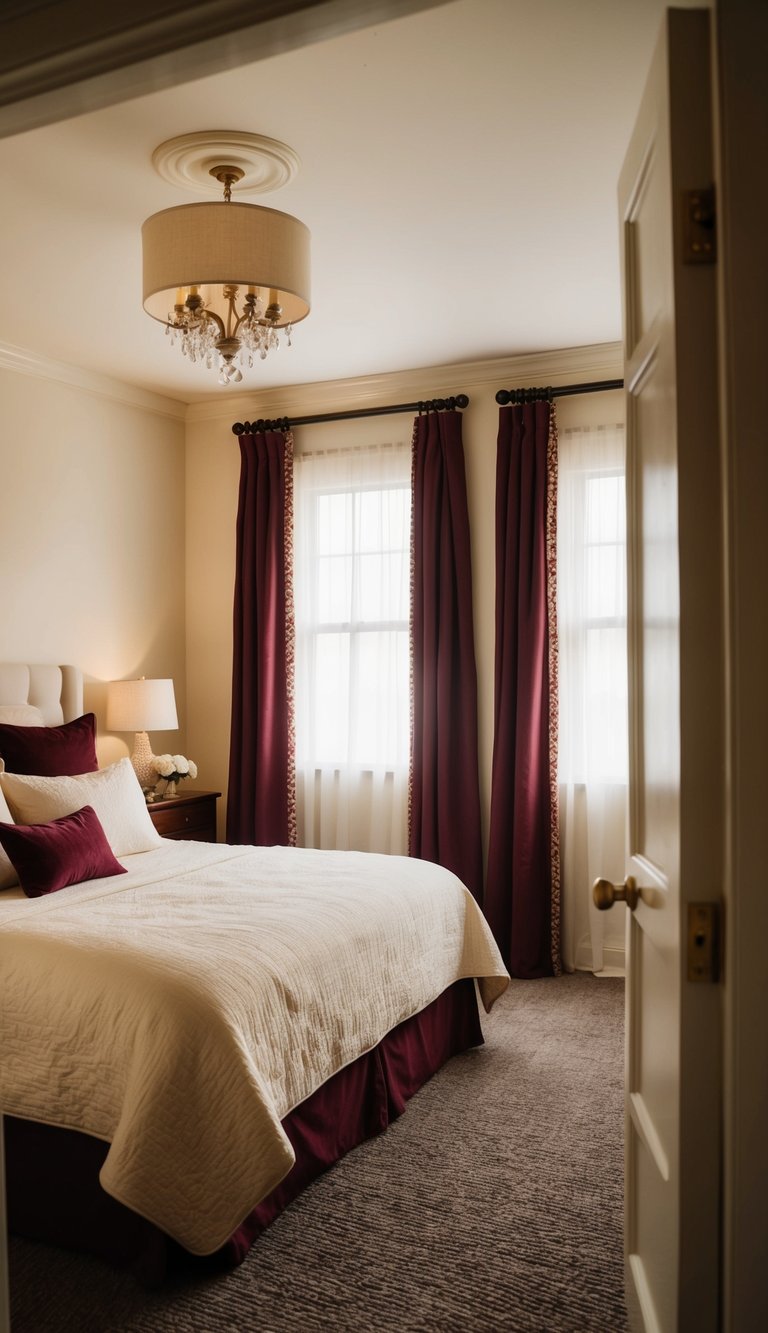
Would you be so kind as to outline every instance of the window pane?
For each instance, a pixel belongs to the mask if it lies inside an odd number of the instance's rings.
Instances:
[[[585,555],[586,574],[585,583],[585,615],[588,620],[626,616],[626,582],[623,546],[607,544],[587,548]]]
[[[393,488],[360,491],[357,498],[357,544],[360,550],[366,552],[381,550],[403,549],[410,530],[410,490],[405,488]]]
[[[356,544],[361,551],[373,551],[381,549],[383,542],[384,513],[383,515],[384,496],[380,490],[359,493],[356,498]]]
[[[361,765],[393,767],[407,762],[409,750],[409,638],[407,630],[394,632],[361,632],[353,636],[352,654],[357,658],[354,678],[357,684],[351,703],[350,734],[350,760]]]
[[[586,495],[586,539],[587,543],[604,542],[625,542],[625,493],[623,476],[607,474],[590,477],[587,482]]]
[[[355,607],[355,618],[362,623],[398,620],[407,621],[409,612],[409,563],[403,551],[361,555],[357,562],[357,576]]]
[[[613,628],[588,630],[586,642],[586,707],[589,724],[586,736],[587,762],[587,778],[596,781],[625,781],[627,770],[627,739],[626,632],[624,626]]]
[[[314,636],[314,670],[312,674],[310,727],[309,736],[301,736],[301,741],[308,741],[307,747],[301,745],[302,753],[309,753],[313,763],[340,763],[345,758],[348,749],[349,635],[344,633],[321,633]]]
[[[350,619],[351,612],[353,560],[351,556],[321,556],[317,562],[317,621],[322,624],[335,623],[347,623]]]
[[[387,544],[390,548],[408,551],[410,544],[411,509],[411,493],[409,487],[402,487],[388,492],[387,517],[386,524]]]
[[[333,554],[348,553],[352,546],[353,498],[350,493],[342,493],[319,494],[316,501],[317,547],[317,554]]]

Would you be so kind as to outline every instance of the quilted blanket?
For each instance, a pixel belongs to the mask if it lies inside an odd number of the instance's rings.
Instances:
[[[476,977],[486,1010],[508,985],[507,973],[484,918],[471,895],[453,874],[429,862],[372,854],[166,842],[157,850],[121,859],[130,873],[71,886],[45,898],[27,900],[12,891],[0,895],[0,1088],[5,1113],[87,1132],[111,1143],[101,1174],[103,1189],[199,1254],[214,1252],[290,1170],[294,1156],[280,1120],[338,1070],[371,1048],[397,1023],[419,1011],[459,977]]]

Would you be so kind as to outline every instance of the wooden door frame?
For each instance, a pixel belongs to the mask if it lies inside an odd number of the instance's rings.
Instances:
[[[734,1333],[756,1329],[768,1303],[768,1214],[764,1203],[768,1172],[768,990],[764,952],[768,934],[768,893],[762,880],[765,845],[768,745],[768,706],[765,698],[768,655],[768,600],[764,577],[768,512],[768,451],[763,387],[768,363],[768,264],[765,251],[765,219],[768,215],[765,146],[768,141],[768,97],[765,86],[765,52],[768,47],[768,7],[760,0],[719,0],[715,13],[715,128],[718,207],[721,446],[725,542],[726,812],[724,1026],[723,1300],[722,1327]]]

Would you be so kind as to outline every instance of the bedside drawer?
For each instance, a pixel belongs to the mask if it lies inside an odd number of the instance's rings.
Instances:
[[[161,837],[179,840],[190,840],[212,842],[216,842],[216,804],[218,793],[201,793],[152,803],[147,807],[154,826]]]

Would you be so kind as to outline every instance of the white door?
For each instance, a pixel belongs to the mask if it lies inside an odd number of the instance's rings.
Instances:
[[[626,1165],[625,1239],[627,1296],[634,1329],[705,1332],[719,1328],[721,993],[717,983],[688,979],[689,966],[706,975],[708,920],[707,905],[721,900],[723,856],[722,572],[717,400],[716,276],[709,198],[699,192],[713,183],[708,10],[668,11],[620,181],[627,427],[630,707],[630,874],[640,891],[635,910],[627,912]]]

